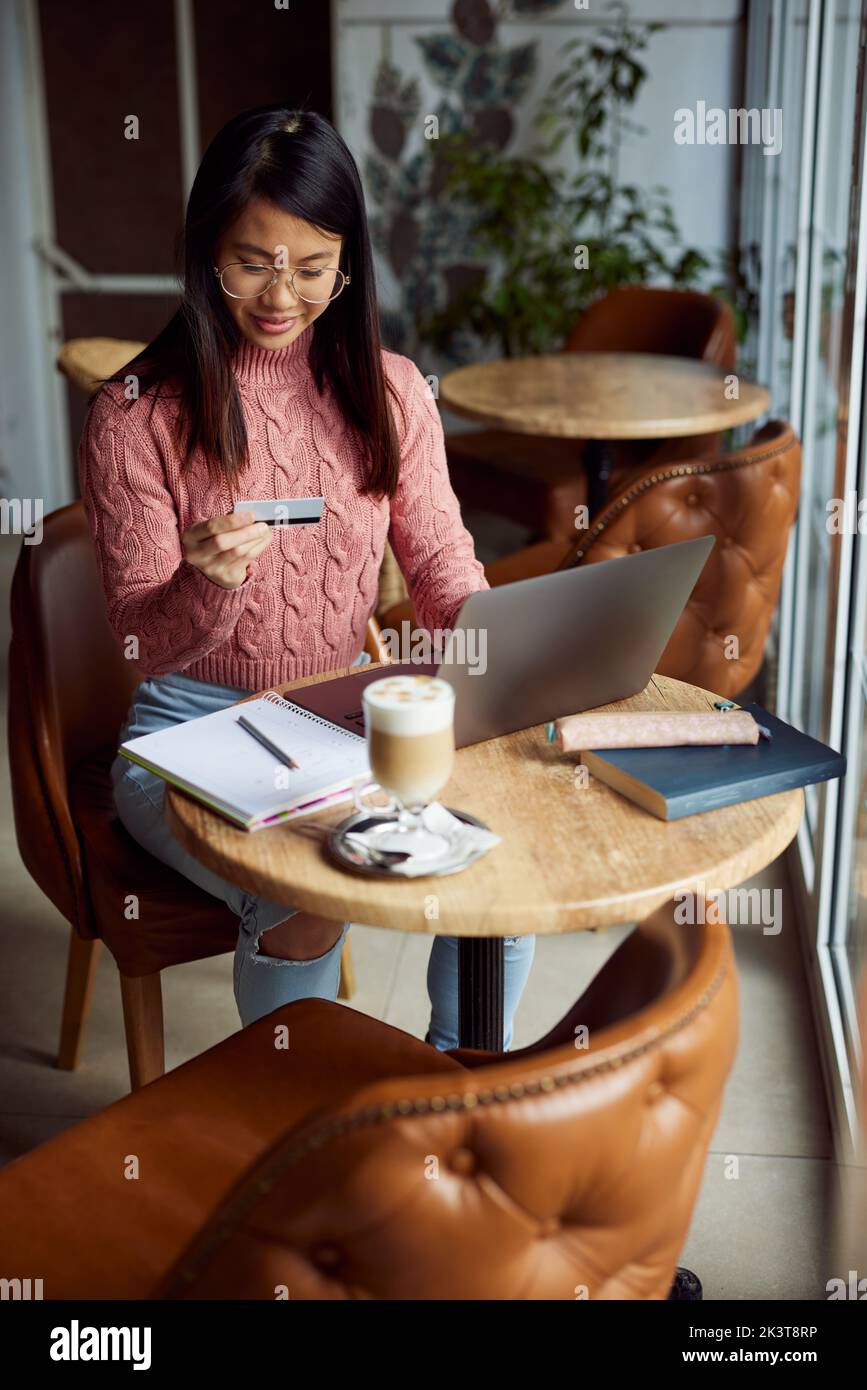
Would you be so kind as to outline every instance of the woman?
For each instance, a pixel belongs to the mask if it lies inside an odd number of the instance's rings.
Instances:
[[[359,661],[388,535],[424,628],[448,628],[468,595],[487,586],[448,479],[441,422],[425,381],[411,360],[381,349],[369,234],[357,166],[340,135],[319,115],[273,107],[244,112],[220,131],[205,155],[190,194],[184,234],[184,291],[181,307],[155,341],[99,391],[88,414],[79,453],[80,481],[113,627],[130,658],[148,675],[136,690],[121,740],[215,711],[254,691]],[[163,781],[118,756],[112,768],[115,803],[124,826],[144,848],[232,907],[241,921],[234,970],[235,997],[244,1026],[288,1001],[304,997],[336,998],[342,941],[349,926],[255,897],[206,869],[181,848],[163,822]],[[429,962],[430,1039],[440,1050],[457,1046],[457,942],[437,936]],[[317,527],[274,529],[232,510],[236,499],[324,496],[326,509]],[[510,938],[506,946],[506,1045],[533,954],[533,938]]]

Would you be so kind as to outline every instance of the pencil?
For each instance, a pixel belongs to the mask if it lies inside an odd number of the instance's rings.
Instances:
[[[267,737],[242,715],[238,717],[238,723],[255,739],[283,764],[291,769],[298,770],[300,765],[293,758],[270,741]]]

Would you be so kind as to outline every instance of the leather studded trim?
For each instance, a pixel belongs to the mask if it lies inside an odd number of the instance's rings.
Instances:
[[[715,459],[703,464],[691,464],[675,465],[644,476],[631,488],[621,494],[603,514],[599,520],[585,532],[581,547],[573,553],[569,563],[562,568],[570,568],[580,563],[593,543],[601,536],[609,524],[636,498],[653,486],[672,478],[704,475],[736,470],[769,461],[786,453],[796,441],[794,434],[790,433],[785,439],[763,452],[751,453],[747,456],[736,456],[730,459]]]

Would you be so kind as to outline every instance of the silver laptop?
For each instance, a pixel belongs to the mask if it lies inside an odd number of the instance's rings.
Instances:
[[[714,536],[702,537],[509,584],[472,594],[463,604],[439,665],[396,662],[387,673],[438,674],[455,688],[455,744],[462,747],[628,697],[645,688],[714,545]],[[293,701],[359,733],[364,730],[360,699],[363,685],[386,674],[381,668],[367,674],[362,667],[358,674],[314,685],[292,694]]]
[[[455,688],[455,739],[457,748],[628,697],[646,688],[715,542],[713,535],[699,538],[509,584],[472,594],[463,605],[437,673]],[[460,646],[478,656],[485,634],[485,672],[447,658],[461,655]],[[470,632],[478,634],[472,648]]]

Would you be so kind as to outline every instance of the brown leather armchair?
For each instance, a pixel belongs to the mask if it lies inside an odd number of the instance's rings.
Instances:
[[[84,509],[80,501],[46,516],[40,546],[22,545],[12,585],[12,636],[9,665],[8,737],[15,822],[19,852],[31,876],[72,926],[58,1065],[67,1070],[77,1066],[89,1011],[100,941],[104,941],[118,963],[132,1086],[143,1085],[164,1071],[163,1019],[160,973],[165,967],[234,950],[238,921],[226,906],[142,850],[126,831],[115,813],[109,775],[121,725],[141,672],[124,657],[109,623]],[[344,949],[341,993],[349,998],[352,987],[352,962]],[[377,660],[378,628],[368,631],[368,649]],[[131,894],[137,897],[137,917],[129,911]]]
[[[736,979],[728,927],[676,925],[670,905],[639,926],[615,952],[568,1015],[539,1043],[507,1055],[439,1052],[409,1035],[340,1005],[310,999],[286,1006],[150,1085],[22,1157],[0,1172],[0,1262],[7,1278],[39,1270],[46,1299],[274,1299],[282,1288],[294,1299],[666,1299],[685,1238],[737,1038]],[[131,1185],[122,1173],[125,1154],[137,1157],[142,1180]],[[275,1033],[286,1027],[290,1048],[275,1047]]]
[[[586,478],[580,463],[581,442],[488,430],[451,432],[445,438],[451,482],[462,503],[512,519],[541,535],[572,539],[576,506],[587,502]],[[726,303],[698,291],[631,286],[611,291],[586,309],[562,346],[563,352],[642,352],[699,359],[729,370],[736,364],[736,336],[733,316]],[[718,450],[722,441],[717,434],[651,441],[620,441],[611,445],[614,486],[637,467],[648,468],[658,462],[709,456]]]
[[[718,539],[658,665],[657,671],[731,698],[744,689],[758,672],[778,599],[790,531],[798,509],[801,449],[790,424],[772,420],[742,449],[707,460],[700,459],[656,466],[635,476],[569,544],[560,539],[542,541],[487,565],[486,576],[493,587],[579,564],[589,564],[709,533]],[[378,615],[383,628],[398,628],[403,619],[415,620],[409,599]]]

